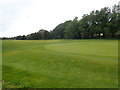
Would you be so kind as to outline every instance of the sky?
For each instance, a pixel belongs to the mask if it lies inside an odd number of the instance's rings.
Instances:
[[[107,7],[111,7],[115,4],[119,4],[118,3],[120,0],[0,0],[0,37],[12,37],[20,35],[25,35],[39,31],[40,29],[44,29],[49,31],[54,29],[58,24],[63,23],[68,20],[72,20],[77,16],[80,20],[83,15],[84,14],[88,14],[93,10],[99,10],[102,8]]]

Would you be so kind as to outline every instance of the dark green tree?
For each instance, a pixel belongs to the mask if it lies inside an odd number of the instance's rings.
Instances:
[[[80,32],[78,28],[79,24],[78,21],[78,17],[75,17],[74,20],[69,23],[65,30],[65,38],[70,39],[77,39],[81,38],[81,36]]]

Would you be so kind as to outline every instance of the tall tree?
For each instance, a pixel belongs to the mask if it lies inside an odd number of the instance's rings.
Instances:
[[[71,21],[72,20],[67,20],[69,21],[64,21],[66,22],[62,23],[55,27],[55,29],[53,29],[53,38],[56,39],[61,39],[65,38],[65,30],[68,25]]]
[[[70,39],[79,39],[81,36],[78,28],[79,24],[78,21],[78,17],[76,17],[72,20],[74,21],[71,21],[68,25],[65,30],[65,38]]]

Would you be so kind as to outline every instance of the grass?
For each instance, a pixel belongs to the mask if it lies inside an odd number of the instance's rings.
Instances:
[[[3,72],[3,88],[118,88],[118,41],[116,40],[27,40],[7,40],[3,41]]]
[[[2,89],[2,40],[0,38],[0,89]]]

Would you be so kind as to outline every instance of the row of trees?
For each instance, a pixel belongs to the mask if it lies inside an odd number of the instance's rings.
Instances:
[[[31,40],[48,39],[81,39],[98,38],[115,38],[119,36],[120,36],[120,6],[118,5],[114,5],[112,8],[112,9],[108,7],[103,8],[100,10],[92,11],[88,14],[84,14],[82,18],[83,19],[78,20],[78,17],[76,17],[72,20],[66,21],[65,22],[60,24],[57,26],[51,31],[49,31],[42,29],[37,32],[28,35],[18,36],[11,39],[24,40]]]
[[[37,32],[26,35],[27,36],[24,35],[20,36],[22,35],[10,38],[5,37],[1,38],[4,40],[9,39],[22,40],[34,40],[47,39],[52,39],[51,34],[51,33],[46,30],[42,29]]]
[[[112,9],[111,9],[107,7],[103,8],[100,10],[93,11],[88,14],[83,15],[82,19],[80,20],[79,21],[77,17],[71,21],[71,20],[69,21],[65,21],[67,22],[58,25],[53,31],[54,38],[59,38],[59,39],[63,38],[72,39],[91,38],[114,38],[119,36],[120,34],[120,6],[118,5],[114,5]]]

